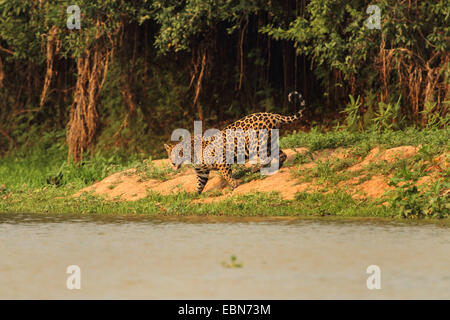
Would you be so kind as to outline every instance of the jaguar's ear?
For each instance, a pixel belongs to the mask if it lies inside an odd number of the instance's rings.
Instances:
[[[170,150],[170,146],[166,144],[164,144],[164,148],[167,149],[165,150],[169,152]]]

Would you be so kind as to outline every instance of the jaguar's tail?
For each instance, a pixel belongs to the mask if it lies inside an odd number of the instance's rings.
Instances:
[[[295,91],[292,92],[288,94],[288,101],[290,102],[294,102],[299,109],[294,115],[286,116],[281,116],[281,121],[286,124],[294,122],[302,118],[306,103],[302,96],[299,92]]]

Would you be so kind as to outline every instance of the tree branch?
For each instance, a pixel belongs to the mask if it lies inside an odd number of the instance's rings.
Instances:
[[[8,53],[12,55],[16,54],[11,50],[4,48],[1,46],[0,45],[0,50],[4,52]]]

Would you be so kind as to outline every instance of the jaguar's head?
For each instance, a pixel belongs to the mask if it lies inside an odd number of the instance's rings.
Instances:
[[[169,144],[164,144],[165,150],[166,150],[168,154],[168,158],[174,170],[178,170],[181,167],[182,163],[180,160],[183,156],[183,150],[180,150],[177,156],[176,151],[177,150],[173,150],[176,144],[167,145]]]

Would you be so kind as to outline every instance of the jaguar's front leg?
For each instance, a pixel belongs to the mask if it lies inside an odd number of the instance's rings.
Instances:
[[[198,194],[201,194],[207,183],[209,178],[210,169],[204,166],[200,166],[198,167],[194,167],[197,177],[197,190]]]

